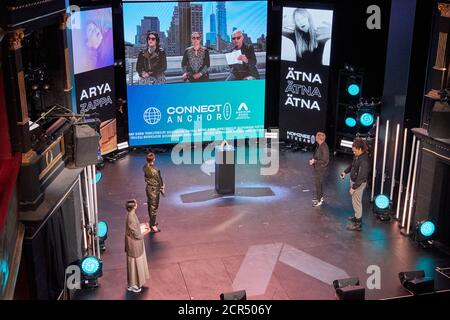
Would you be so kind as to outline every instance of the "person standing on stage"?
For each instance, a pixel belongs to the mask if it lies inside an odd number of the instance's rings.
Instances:
[[[152,232],[160,232],[160,230],[157,226],[156,219],[157,211],[159,206],[160,194],[164,196],[164,192],[165,188],[161,175],[160,170],[154,166],[155,156],[154,152],[149,152],[146,157],[147,163],[143,168],[146,185],[146,193],[147,197],[149,218],[150,220],[149,225]]]
[[[346,174],[350,173],[350,192],[352,199],[352,203],[355,215],[347,218],[353,223],[347,227],[348,230],[361,231],[362,227],[362,200],[364,189],[366,188],[370,167],[369,158],[367,152],[367,146],[364,140],[360,138],[356,138],[353,143],[352,149],[354,157],[351,165],[341,173],[340,177],[344,180]]]
[[[127,257],[127,274],[128,290],[136,293],[141,292],[143,286],[149,277],[149,273],[143,237],[149,231],[145,230],[142,234],[140,223],[136,214],[137,204],[137,200],[134,199],[126,201],[126,205],[127,214],[126,221],[125,244],[125,250]]]
[[[327,170],[329,162],[329,149],[327,143],[325,142],[326,138],[326,134],[320,131],[316,133],[316,147],[314,152],[313,157],[309,162],[310,165],[314,167],[315,186],[316,190],[315,198],[313,200],[313,206],[315,207],[319,206],[323,204],[323,179]]]

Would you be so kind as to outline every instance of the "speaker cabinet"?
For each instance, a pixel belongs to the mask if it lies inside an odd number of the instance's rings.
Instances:
[[[434,138],[441,139],[450,139],[450,107],[448,103],[438,101],[434,105],[432,110],[431,115],[429,130],[429,135]]]
[[[74,130],[74,161],[76,167],[84,167],[89,165],[93,165],[97,164],[98,160],[99,140],[100,138],[98,133],[95,129],[88,125],[82,124],[84,125],[75,125]]]

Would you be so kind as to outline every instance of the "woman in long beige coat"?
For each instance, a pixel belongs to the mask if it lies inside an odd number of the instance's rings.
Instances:
[[[135,199],[127,201],[126,205],[127,213],[126,222],[125,245],[125,249],[127,256],[127,269],[128,291],[137,292],[141,292],[141,288],[149,277],[149,273],[143,237],[149,229],[143,234],[141,231],[140,224],[136,214],[137,202]]]

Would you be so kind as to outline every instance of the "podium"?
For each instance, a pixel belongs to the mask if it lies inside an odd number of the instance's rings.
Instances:
[[[223,146],[215,146],[215,189],[218,194],[226,195],[227,194],[235,194],[235,149],[229,145]]]

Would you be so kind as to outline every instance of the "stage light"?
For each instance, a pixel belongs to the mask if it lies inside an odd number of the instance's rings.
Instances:
[[[80,260],[79,265],[81,272],[82,280],[82,284],[84,288],[88,288],[97,287],[98,283],[97,279],[102,276],[102,265],[103,265],[102,261],[95,256],[86,256]]]
[[[435,224],[431,221],[427,220],[423,220],[425,221],[421,221],[417,222],[415,230],[415,239],[423,248],[430,247],[433,243],[433,239],[435,235],[436,228]]]
[[[360,285],[358,278],[349,278],[347,279],[341,279],[333,281],[333,285],[335,289],[335,295],[338,300],[365,300],[365,288]]]
[[[117,144],[118,151],[120,151],[128,148],[129,146],[127,141],[120,143]]]
[[[371,126],[372,126],[374,122],[374,118],[373,114],[372,114],[368,112],[364,112],[360,117],[360,121],[361,125],[366,127]]]
[[[98,229],[97,234],[99,238],[99,242],[101,251],[105,251],[106,249],[105,240],[107,239],[108,227],[105,221],[99,221],[98,224],[97,231]]]
[[[345,124],[349,127],[355,127],[357,122],[355,118],[350,116],[347,116],[345,120]]]
[[[102,177],[102,173],[99,171],[96,172],[95,182],[96,184],[100,181]]]
[[[424,221],[420,226],[420,234],[424,237],[430,238],[434,233],[435,231],[435,226],[433,222],[429,221]]]
[[[377,196],[376,195],[375,202],[375,207],[376,205],[377,209],[384,210],[388,209],[389,205],[390,205],[390,201],[388,197],[385,195],[381,194]]]
[[[399,272],[399,279],[403,287],[414,295],[434,292],[434,279],[425,276],[425,272],[423,270],[419,270],[415,271]]]
[[[347,88],[347,92],[352,96],[357,96],[360,92],[360,86],[358,84],[354,83],[350,84],[349,84]]]
[[[352,128],[356,126],[357,122],[357,114],[354,109],[353,107],[349,107],[346,112],[345,117],[345,125],[348,127]]]
[[[342,139],[341,138],[340,145],[341,147],[350,148],[351,150],[353,143],[353,141]]]
[[[245,290],[241,290],[239,291],[223,293],[220,294],[220,300],[247,300],[246,292]]]
[[[378,219],[382,221],[389,221],[390,219],[390,214],[389,216],[391,202],[390,201],[389,197],[383,194],[380,194],[375,197],[373,209],[375,214],[376,214]]]

